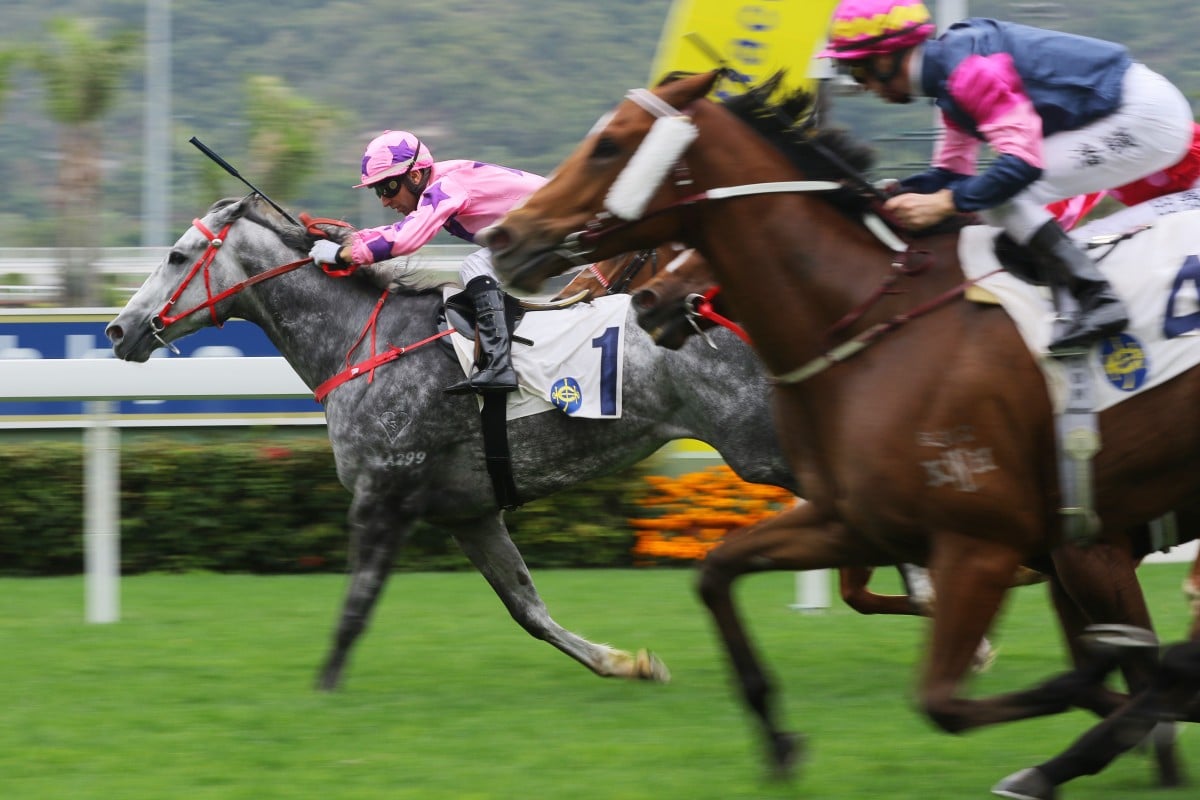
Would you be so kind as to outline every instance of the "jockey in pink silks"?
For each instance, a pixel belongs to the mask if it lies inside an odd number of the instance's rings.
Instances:
[[[463,160],[434,161],[427,146],[407,131],[385,131],[369,143],[362,160],[361,183],[353,188],[371,187],[384,205],[403,215],[393,224],[354,232],[344,246],[327,240],[318,241],[309,252],[316,264],[370,264],[416,252],[443,230],[474,244],[475,233],[494,223],[545,182],[542,176],[482,162]],[[478,392],[508,392],[517,389],[517,378],[511,362],[511,335],[504,313],[504,298],[486,247],[470,253],[460,267],[460,277],[476,311],[477,338],[482,352],[480,369],[465,380],[446,389],[451,394]]]
[[[1187,99],[1172,83],[1132,58],[1123,45],[979,17],[955,23],[936,39],[928,10],[917,0],[843,0],[834,14],[828,48],[818,55],[836,60],[840,70],[889,103],[909,103],[915,95],[932,97],[946,127],[928,170],[900,181],[903,193],[890,198],[885,207],[902,223],[917,230],[934,224],[957,212],[977,212],[988,223],[1002,228],[1017,243],[1025,247],[1050,283],[1068,288],[1080,309],[1050,346],[1051,352],[1075,350],[1126,328],[1127,310],[1092,261],[1069,238],[1045,206],[1072,197],[1125,186],[1184,162],[1193,138],[1193,114]],[[988,169],[976,173],[977,152],[985,142],[997,153]]]

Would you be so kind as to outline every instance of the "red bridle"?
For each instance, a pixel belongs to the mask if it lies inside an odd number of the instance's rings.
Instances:
[[[215,326],[222,327],[224,322],[217,316],[215,305],[253,285],[292,271],[314,261],[309,257],[278,266],[234,284],[216,295],[212,294],[210,268],[233,223],[228,223],[215,235],[198,219],[193,219],[193,225],[208,241],[207,248],[196,261],[158,314],[151,318],[150,325],[156,339],[178,355],[178,349],[162,338],[161,333],[169,326],[204,308],[208,309]],[[322,402],[331,391],[351,379],[367,374],[372,381],[376,368],[425,345],[454,333],[454,329],[450,327],[411,345],[400,347],[389,344],[387,350],[377,354],[375,329],[379,313],[390,293],[385,289],[361,333],[346,356],[346,369],[319,385],[314,393],[316,401]],[[207,299],[193,307],[174,315],[167,314],[194,278],[203,271]],[[360,364],[350,364],[350,357],[370,332],[371,356]],[[353,273],[359,265],[354,264],[344,269],[321,268],[332,277],[344,277]],[[335,223],[348,227],[347,223],[334,220],[309,218],[307,222],[311,231],[319,223]]]
[[[293,270],[312,262],[312,258],[306,258],[276,267],[237,283],[215,295],[212,292],[210,267],[234,222],[227,223],[218,234],[214,234],[198,219],[194,219],[192,225],[208,240],[208,246],[192,266],[183,280],[168,299],[159,313],[151,317],[150,324],[156,338],[174,351],[176,349],[162,339],[161,334],[171,325],[200,310],[207,308],[216,327],[223,327],[223,322],[216,313],[216,304],[253,285]],[[168,313],[196,276],[203,273],[206,297],[204,301],[186,310],[173,315]]]

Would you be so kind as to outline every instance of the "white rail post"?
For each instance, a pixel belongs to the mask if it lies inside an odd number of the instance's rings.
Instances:
[[[791,605],[792,609],[808,613],[818,613],[826,611],[831,607],[830,572],[829,568],[803,571],[795,573],[796,587],[796,602]]]
[[[119,600],[120,547],[119,536],[119,491],[120,477],[119,430],[114,426],[112,418],[116,410],[114,401],[98,400],[86,402],[90,420],[84,432],[85,532],[85,572],[86,620],[91,623],[110,623],[118,621],[120,613]]]

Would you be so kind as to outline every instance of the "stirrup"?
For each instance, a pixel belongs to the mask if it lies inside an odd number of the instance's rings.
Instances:
[[[485,372],[478,372],[461,381],[443,389],[443,393],[453,395],[476,393],[508,393],[519,389],[515,373],[512,373],[511,379],[502,374],[490,376],[485,380],[479,380]]]
[[[1123,332],[1128,326],[1128,319],[1122,312],[1120,316],[1098,325],[1088,324],[1086,317],[1078,317],[1071,322],[1072,326],[1067,332],[1050,342],[1048,350],[1055,355],[1082,354],[1087,352],[1092,345],[1108,337]]]

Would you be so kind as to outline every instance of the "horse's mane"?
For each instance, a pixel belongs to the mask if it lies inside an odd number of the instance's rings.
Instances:
[[[800,88],[779,100],[772,100],[784,76],[781,70],[743,93],[722,100],[722,105],[783,153],[807,178],[815,180],[840,180],[848,177],[860,179],[874,166],[874,152],[871,147],[858,141],[844,128],[819,128],[817,95]],[[858,191],[848,189],[825,196],[841,209],[855,214],[861,212],[869,200]]]
[[[306,226],[294,224],[255,193],[244,207],[241,217],[274,232],[287,247],[299,254],[306,254],[319,238],[325,238],[341,243],[349,236],[353,228],[331,222],[317,221],[314,226],[325,233],[327,237],[322,237],[312,232]],[[395,284],[398,291],[410,294],[431,293],[452,282],[435,277],[427,270],[420,269],[411,257],[400,257],[371,265],[372,269],[361,270],[352,276],[356,280],[367,281],[382,288],[389,284]],[[210,214],[240,201],[241,197],[229,197],[217,201],[209,209]]]

